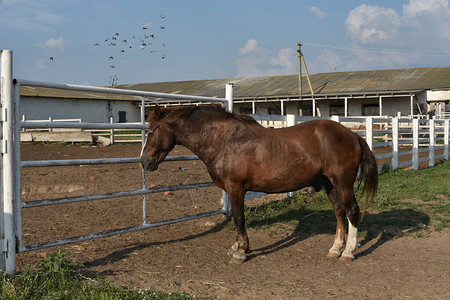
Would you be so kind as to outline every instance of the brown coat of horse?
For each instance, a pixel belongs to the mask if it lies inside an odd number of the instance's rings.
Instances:
[[[355,198],[354,185],[359,169],[364,186],[363,190],[366,194],[366,208],[375,195],[378,183],[378,176],[376,160],[365,141],[347,128],[335,122],[326,120],[316,120],[281,129],[266,129],[248,116],[231,114],[217,106],[202,106],[204,107],[156,108],[148,117],[149,133],[139,160],[144,170],[154,171],[176,144],[183,145],[197,155],[205,164],[214,183],[228,193],[232,208],[237,237],[229,253],[233,257],[232,262],[243,262],[249,249],[248,237],[245,229],[244,206],[244,196],[247,191],[259,191],[271,193],[278,193],[298,190],[311,185],[317,191],[324,187],[333,206],[337,221],[337,227],[334,243],[327,257],[340,257],[346,261],[354,258],[352,253],[357,247],[357,227],[360,210]],[[346,229],[345,222],[348,218],[348,237],[344,251]]]

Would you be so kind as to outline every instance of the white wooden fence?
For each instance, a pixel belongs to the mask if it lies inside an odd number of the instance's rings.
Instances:
[[[425,119],[415,119],[396,117],[386,117],[382,118],[374,117],[341,117],[337,116],[327,117],[305,117],[290,115],[285,116],[275,115],[249,115],[262,125],[278,127],[290,126],[317,118],[334,120],[348,127],[358,134],[364,136],[370,148],[376,155],[380,171],[384,168],[396,169],[400,167],[406,167],[410,166],[414,169],[419,169],[419,163],[428,162],[428,166],[434,166],[437,160],[448,160],[449,156],[449,119],[441,120],[433,119],[429,120]]]

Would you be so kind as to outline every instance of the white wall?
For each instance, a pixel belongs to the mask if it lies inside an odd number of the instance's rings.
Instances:
[[[73,99],[49,98],[21,97],[20,115],[25,115],[27,120],[42,120],[51,117],[54,119],[81,118],[85,122],[89,122],[108,123],[111,116],[114,117],[114,122],[118,122],[119,118],[118,111],[127,111],[126,118],[128,122],[140,122],[140,108],[136,105],[129,101],[95,100]]]

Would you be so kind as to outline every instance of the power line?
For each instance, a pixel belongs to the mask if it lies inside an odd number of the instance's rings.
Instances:
[[[369,52],[385,54],[410,55],[408,56],[426,56],[431,57],[429,56],[440,57],[450,57],[450,52],[442,52],[442,53],[418,51],[412,52],[409,50],[387,49],[371,48],[352,47],[337,46],[325,44],[309,43],[303,43],[304,45],[312,47],[325,48],[335,49],[337,50],[354,51]]]

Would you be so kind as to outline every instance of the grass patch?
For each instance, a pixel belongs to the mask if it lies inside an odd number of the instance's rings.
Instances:
[[[450,226],[450,161],[445,161],[433,167],[419,170],[407,170],[401,169],[394,171],[386,171],[379,176],[379,186],[378,193],[374,201],[359,227],[360,235],[370,238],[381,233],[387,238],[405,234],[414,233],[418,236],[423,236],[432,231],[440,231]],[[332,207],[325,193],[322,192],[304,195],[300,193],[296,196],[252,207],[245,207],[246,223],[248,228],[272,229],[275,224],[278,232],[282,229],[289,230],[307,234],[334,233],[336,221]],[[359,206],[365,206],[361,202]]]
[[[29,266],[24,270],[13,275],[4,273],[0,275],[0,299],[20,300],[25,299],[99,299],[199,299],[196,296],[183,293],[164,293],[159,291],[131,289],[119,286],[104,280],[96,280],[78,271],[81,266],[74,262],[67,256],[63,250],[58,251],[60,252],[53,253],[39,263],[36,270],[32,270]]]

